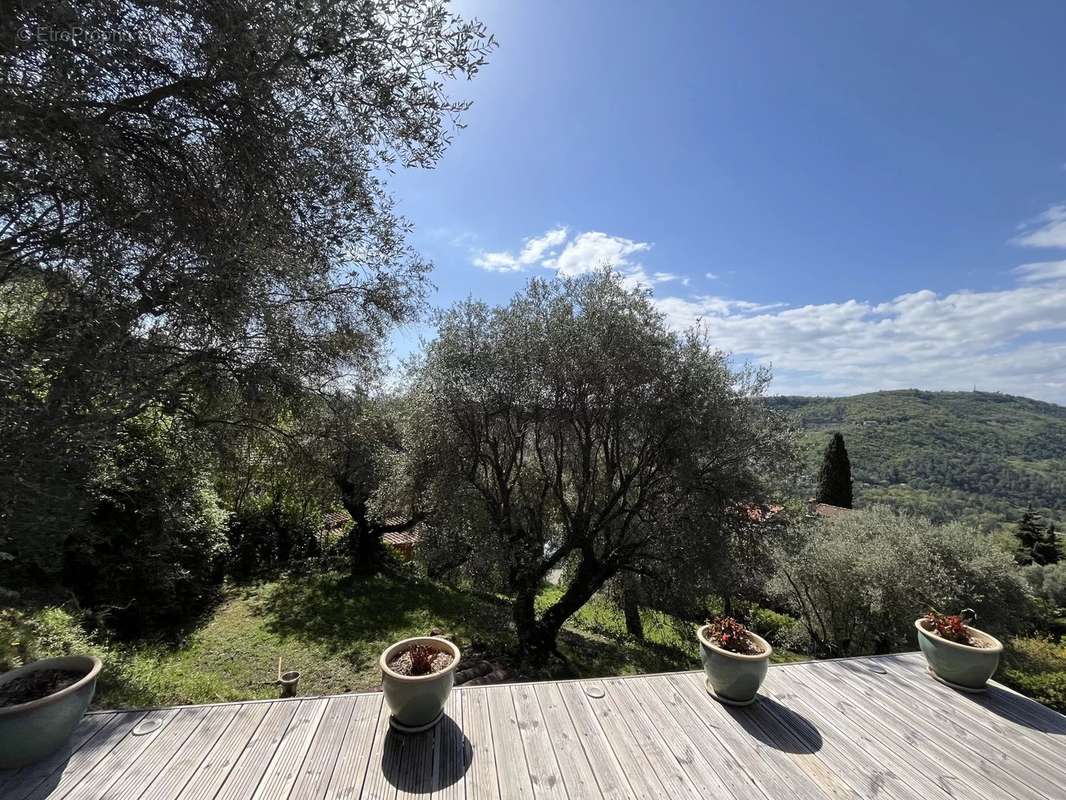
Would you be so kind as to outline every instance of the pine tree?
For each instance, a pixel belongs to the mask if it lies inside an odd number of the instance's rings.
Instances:
[[[1043,565],[1058,563],[1061,558],[1061,551],[1054,525],[1052,522],[1040,535],[1032,549],[1032,563]]]
[[[852,483],[850,463],[842,434],[835,432],[825,451],[819,475],[817,502],[852,509],[853,502]]]
[[[1030,506],[1026,509],[1015,531],[1015,535],[1019,543],[1019,552],[1017,556],[1018,563],[1029,564],[1034,562],[1039,552],[1039,545],[1044,537],[1044,532],[1041,528],[1039,515]]]

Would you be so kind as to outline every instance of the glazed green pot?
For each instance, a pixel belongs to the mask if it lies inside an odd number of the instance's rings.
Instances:
[[[69,656],[40,660],[0,675],[0,692],[5,684],[17,678],[45,669],[54,669],[84,673],[84,677],[72,685],[50,695],[27,703],[0,708],[0,768],[14,768],[24,766],[39,760],[58,749],[67,739],[81,720],[94,694],[97,677],[102,665],[98,658],[85,656]]]
[[[978,629],[965,626],[971,636],[987,643],[988,647],[974,647],[946,640],[925,628],[923,618],[915,621],[919,646],[933,674],[943,682],[962,691],[980,692],[985,690],[987,682],[997,669],[1003,648],[1002,644],[994,637]]]
[[[443,709],[454,683],[454,674],[461,657],[458,647],[449,640],[437,637],[414,637],[397,642],[385,650],[380,657],[383,688],[385,699],[392,713],[390,723],[394,730],[403,733],[413,733],[422,731],[434,726],[443,716]],[[404,676],[389,668],[388,663],[403,651],[413,645],[424,645],[453,655],[451,663],[444,671],[420,676]]]
[[[705,637],[707,625],[697,628],[697,635],[700,643],[702,663],[706,677],[706,685],[709,693],[721,702],[731,705],[747,705],[755,701],[759,689],[767,673],[772,647],[763,639],[748,630],[747,635],[764,650],[755,656],[730,652],[717,646]]]

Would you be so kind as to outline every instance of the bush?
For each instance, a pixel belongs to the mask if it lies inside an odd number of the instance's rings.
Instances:
[[[1040,565],[1033,564],[1023,568],[1022,572],[1027,582],[1035,595],[1056,608],[1066,608],[1066,560],[1054,564]]]
[[[269,498],[260,498],[246,504],[237,512],[232,515],[227,535],[231,553],[229,571],[235,576],[243,579],[266,574],[281,566],[319,554],[318,533],[321,527],[320,516],[297,505]]]
[[[996,678],[1009,686],[1058,711],[1066,713],[1066,643],[1056,643],[1049,639],[1039,638],[1016,638],[1009,641],[1004,651],[1003,662]]]
[[[170,419],[139,418],[127,424],[109,463],[93,481],[92,505],[87,524],[73,531],[66,540],[63,558],[63,579],[83,608],[93,609],[99,618],[122,635],[142,635],[175,628],[199,614],[207,606],[221,580],[226,551],[225,516],[214,493],[200,443]]]
[[[813,522],[796,530],[793,541],[779,549],[775,557],[776,574],[771,586],[803,620],[817,655],[847,655],[892,651],[914,645],[913,621],[931,608],[946,613],[969,607],[977,611],[976,626],[999,634],[1018,629],[1030,606],[1024,585],[1009,554],[999,549],[989,537],[957,523],[936,526],[923,519],[877,508],[866,511],[857,511]]]

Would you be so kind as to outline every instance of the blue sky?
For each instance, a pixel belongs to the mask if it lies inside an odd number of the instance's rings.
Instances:
[[[800,3],[456,2],[457,12],[482,18],[501,44],[475,82],[452,85],[453,93],[475,102],[437,169],[400,172],[389,181],[401,210],[415,226],[412,243],[434,262],[435,306],[470,295],[502,303],[532,276],[582,272],[608,260],[631,281],[650,287],[671,326],[699,323],[735,358],[773,365],[775,393],[841,394],[900,387],[997,390],[1066,402],[1066,3]],[[401,354],[423,330],[409,329],[395,339]]]

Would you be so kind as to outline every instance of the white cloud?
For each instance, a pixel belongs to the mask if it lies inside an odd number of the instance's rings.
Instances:
[[[620,273],[627,274],[643,268],[633,260],[633,256],[650,250],[650,244],[600,232],[592,231],[580,233],[568,243],[558,257],[544,261],[542,265],[556,270],[562,276],[573,276],[598,270],[606,266],[610,266]]]
[[[654,300],[672,328],[683,329],[699,324],[718,348],[774,366],[775,378],[772,391],[782,393],[852,393],[887,388],[966,389],[974,386],[1063,402],[1066,398],[1066,270],[1032,270],[1021,272],[1021,285],[1001,291],[937,294],[928,290],[915,291],[881,303],[853,300],[788,308],[765,308],[751,303],[710,296],[687,298],[668,297]]]
[[[1061,278],[1066,280],[1066,260],[1062,261],[1030,263],[1019,266],[1012,271],[1019,276],[1019,280],[1025,283],[1030,283]]]
[[[546,256],[553,254],[553,249],[563,244],[567,240],[568,232],[565,227],[558,227],[545,232],[542,236],[525,239],[521,252],[516,256],[507,251],[487,252],[483,251],[476,254],[472,262],[478,267],[491,271],[519,271],[540,261]]]
[[[885,300],[849,300],[796,307],[707,294],[656,297],[653,301],[671,327],[679,330],[701,325],[713,344],[740,357],[774,366],[774,393],[819,394],[848,394],[885,388],[968,389],[973,386],[1066,403],[1066,260],[1026,263],[1012,270],[1016,283],[1001,291],[958,291],[942,295],[924,288]],[[568,277],[611,266],[628,286],[670,288],[682,294],[690,276],[646,267],[652,244],[592,230],[570,236],[566,228],[558,227],[524,241],[516,256],[510,251],[477,253],[473,263],[485,269],[512,271],[540,266]],[[1013,242],[1024,247],[1066,248],[1066,204],[1052,207],[1022,229]],[[720,275],[707,271],[704,278],[715,281]]]
[[[660,283],[677,282],[687,286],[689,279],[685,276],[670,272],[660,271],[649,273],[637,257],[652,249],[651,243],[637,241],[596,231],[580,232],[571,239],[566,227],[556,227],[539,236],[527,238],[517,256],[512,251],[476,252],[472,260],[474,265],[486,270],[503,272],[518,271],[535,266],[551,269],[563,276],[574,276],[598,270],[608,266],[621,275],[626,286],[648,288]]]
[[[1031,222],[1021,226],[1022,232],[1011,241],[1022,246],[1045,248],[1059,248],[1066,249],[1066,204],[1053,206],[1048,209]]]
[[[721,276],[716,273],[710,272],[705,273],[705,278],[712,280],[718,280]]]

